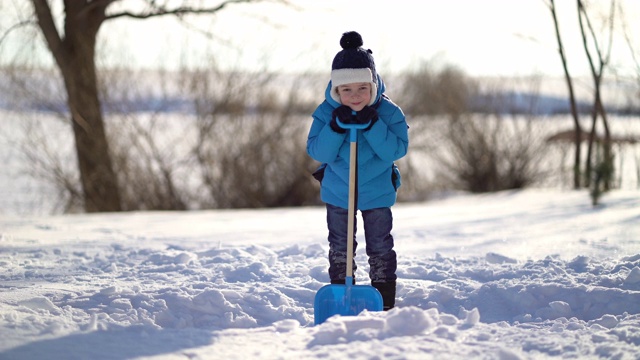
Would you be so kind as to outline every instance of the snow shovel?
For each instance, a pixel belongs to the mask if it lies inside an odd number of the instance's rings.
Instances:
[[[354,222],[356,207],[357,167],[357,139],[358,129],[368,128],[369,124],[345,124],[337,120],[339,126],[350,131],[349,189],[348,208],[347,252],[345,284],[334,284],[326,285],[319,289],[314,300],[314,325],[320,324],[333,315],[356,315],[364,310],[383,311],[383,302],[381,294],[375,287],[367,285],[353,285],[353,254]]]

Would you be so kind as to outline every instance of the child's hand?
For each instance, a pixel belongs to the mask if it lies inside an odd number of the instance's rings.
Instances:
[[[356,117],[357,123],[364,124],[369,123],[370,125],[363,130],[370,130],[373,125],[378,119],[378,114],[377,110],[367,105],[361,111],[357,112]]]
[[[332,114],[332,119],[330,123],[331,128],[336,132],[342,134],[346,133],[346,129],[340,127],[336,120],[338,119],[345,124],[354,122],[354,117],[352,113],[352,109],[345,105],[341,105],[334,110]]]

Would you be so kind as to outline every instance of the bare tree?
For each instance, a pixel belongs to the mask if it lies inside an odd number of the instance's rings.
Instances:
[[[216,6],[195,0],[169,1],[143,0],[144,7],[126,8],[124,0],[62,0],[64,20],[59,28],[50,5],[53,0],[31,0],[35,19],[21,22],[10,29],[28,24],[36,24],[41,31],[63,79],[67,95],[67,103],[72,122],[79,169],[84,197],[84,207],[86,212],[115,211],[122,211],[120,188],[113,166],[102,113],[95,58],[97,35],[105,21],[121,18],[145,19],[161,16],[182,16],[188,14],[215,14],[231,4],[256,2],[261,0],[226,0],[218,2]],[[109,12],[117,2],[120,6],[118,10]],[[130,1],[126,5],[132,5]]]
[[[506,85],[502,79],[499,87],[488,84],[483,91],[483,110],[475,113],[466,112],[461,114],[452,113],[447,115],[448,119],[445,126],[440,128],[444,135],[442,140],[432,152],[437,161],[437,176],[441,182],[456,189],[479,193],[524,188],[540,182],[547,178],[549,174],[542,167],[549,150],[543,140],[544,123],[537,121],[536,109],[540,98],[538,79],[527,79],[531,94],[526,103],[516,104],[516,99],[504,94],[501,89]],[[439,131],[433,125],[431,131]]]
[[[638,57],[638,49],[634,47],[631,37],[627,22],[623,13],[622,5],[620,3],[618,12],[620,15],[620,21],[622,29],[626,44],[629,50],[630,56],[635,66],[635,75],[636,91],[631,94],[630,93],[631,103],[640,102],[640,60]],[[629,107],[629,113],[636,111],[636,114],[640,107],[631,104]],[[637,110],[632,110],[635,108]]]
[[[446,64],[440,66],[429,63],[422,63],[419,69],[406,74],[402,95],[405,103],[403,107],[408,114],[419,115],[461,114],[469,110],[473,96],[477,95],[478,85],[461,70],[452,65]]]
[[[621,25],[626,44],[629,50],[631,58],[635,66],[635,73],[636,83],[640,89],[640,60],[636,54],[636,50],[633,46],[629,28],[628,30],[628,25],[623,15],[621,14]],[[622,13],[623,13],[623,9],[621,4],[619,2],[618,7],[618,13]],[[640,91],[636,92],[636,96],[640,99]]]
[[[579,117],[573,84],[573,81],[569,71],[567,59],[562,39],[560,33],[556,10],[555,1],[553,0],[548,0],[547,5],[549,7],[553,19],[558,47],[558,51],[561,59],[569,94],[570,111],[574,122],[574,140],[575,150],[573,176],[574,189],[577,189],[581,187],[581,148],[582,130]]]
[[[594,178],[595,188],[599,187],[601,180],[605,191],[609,189],[613,171],[613,157],[611,149],[611,135],[606,111],[601,96],[601,86],[605,68],[609,62],[613,40],[612,42],[615,10],[615,1],[611,1],[611,7],[608,19],[609,36],[608,47],[605,54],[602,51],[593,27],[584,4],[581,0],[577,0],[580,29],[583,42],[583,46],[589,63],[594,87],[594,102],[591,113],[592,118],[591,131],[589,137],[586,165],[585,164],[587,176],[585,180],[587,188],[591,186],[591,175],[593,171],[593,149],[596,136],[597,121],[600,116],[604,130],[603,153],[601,164],[597,164]],[[589,45],[589,41],[593,44],[596,58],[595,60]],[[588,34],[585,28],[585,21],[588,29]],[[593,62],[597,61],[597,65]]]

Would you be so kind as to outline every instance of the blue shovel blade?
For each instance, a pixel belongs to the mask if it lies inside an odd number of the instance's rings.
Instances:
[[[375,311],[383,311],[383,302],[382,297],[378,290],[372,286],[364,285],[329,284],[324,286],[317,291],[314,301],[314,321],[315,325],[321,324],[330,317],[337,314],[345,316],[356,315],[364,310]]]

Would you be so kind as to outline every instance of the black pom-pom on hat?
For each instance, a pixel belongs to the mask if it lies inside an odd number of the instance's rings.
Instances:
[[[362,48],[363,42],[362,36],[358,32],[350,31],[342,34],[340,41],[340,43],[342,50],[337,53],[332,64],[332,70],[347,68],[367,68],[371,69],[372,73],[375,73],[375,64],[373,59],[371,50],[369,50]]]
[[[361,35],[358,33],[354,31],[349,31],[351,32],[344,32],[340,40],[340,44],[343,49],[355,49],[360,47],[363,45],[363,41]]]

